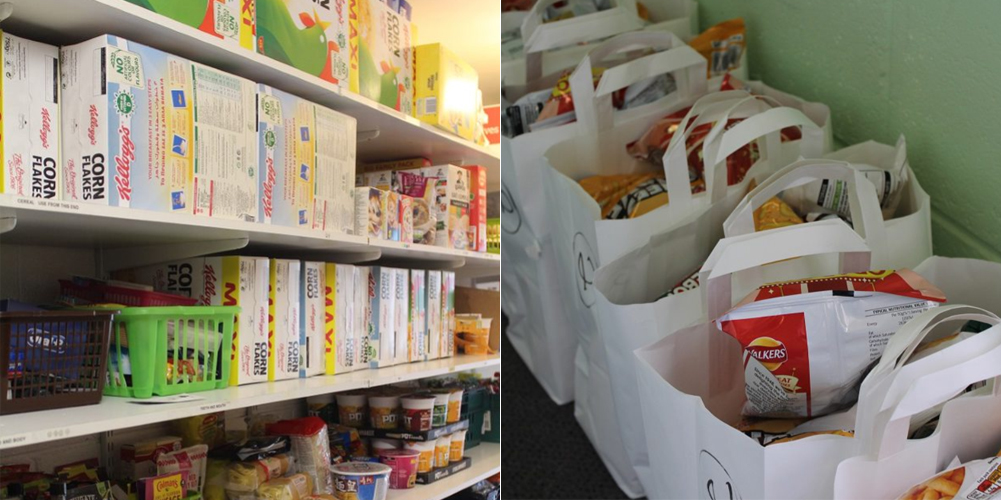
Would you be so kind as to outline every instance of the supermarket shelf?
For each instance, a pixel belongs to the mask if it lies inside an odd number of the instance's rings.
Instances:
[[[164,50],[306,98],[357,118],[359,134],[366,138],[377,130],[378,137],[358,144],[358,160],[369,162],[419,156],[427,157],[436,163],[478,164],[488,167],[488,187],[492,191],[500,188],[500,158],[496,151],[475,144],[421,122],[414,118],[369,100],[321,79],[210,35],[122,0],[4,0],[14,6],[12,16],[4,22],[4,29],[18,35],[54,44],[73,44],[103,34],[110,33]]]
[[[477,356],[461,355],[453,358],[401,365],[374,370],[365,370],[334,376],[325,376],[247,385],[200,393],[195,393],[203,400],[168,404],[141,404],[127,398],[103,397],[101,404],[82,407],[0,416],[0,450],[72,437],[139,426],[213,412],[237,409],[318,395],[376,386],[499,365],[500,355]]]
[[[473,459],[470,468],[457,474],[428,485],[418,485],[411,489],[405,490],[388,490],[387,500],[439,500],[452,495],[480,481],[500,472],[500,444],[483,442],[478,446],[466,451],[464,455]]]
[[[478,272],[484,268],[499,270],[500,256],[420,245],[407,245],[336,233],[211,218],[186,214],[159,212],[74,202],[51,201],[0,194],[0,242],[7,243],[69,247],[100,247],[107,271],[202,255],[240,250],[262,255],[354,263],[377,261],[383,255],[388,256],[393,264],[429,268],[453,268],[471,264]]]

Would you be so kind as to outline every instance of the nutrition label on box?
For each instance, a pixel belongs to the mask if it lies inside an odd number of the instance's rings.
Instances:
[[[318,106],[316,115],[317,125],[316,185],[315,214],[316,219],[314,227],[351,234],[354,228],[354,208],[355,132],[355,119]]]

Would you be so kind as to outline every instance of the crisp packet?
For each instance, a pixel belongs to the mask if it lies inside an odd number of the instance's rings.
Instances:
[[[712,78],[734,70],[740,67],[740,61],[746,47],[746,31],[744,21],[741,17],[723,22],[711,27],[690,41],[689,45],[703,56],[708,62],[708,77]]]
[[[987,459],[972,461],[950,469],[931,478],[909,489],[904,495],[900,496],[897,500],[923,500],[927,499],[942,500],[951,500],[955,498],[974,500],[994,500],[1001,499],[1001,455]]]

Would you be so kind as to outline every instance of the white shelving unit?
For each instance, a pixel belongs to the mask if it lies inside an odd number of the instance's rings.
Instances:
[[[455,269],[460,276],[499,275],[501,256],[427,246],[372,240],[366,237],[245,222],[60,201],[45,201],[0,194],[0,251],[4,251],[5,276],[0,279],[8,295],[47,296],[46,280],[70,270],[100,275],[113,270],[202,255],[238,251],[270,256],[351,263],[376,263],[428,269]],[[121,0],[0,0],[13,7],[11,16],[0,24],[4,30],[25,37],[54,44],[71,44],[109,33],[148,45],[290,92],[355,117],[358,121],[358,161],[371,162],[421,156],[435,163],[479,164],[488,168],[488,191],[500,190],[500,155],[496,148],[481,147],[293,68]],[[0,417],[0,450],[13,455],[29,453],[57,454],[67,448],[84,457],[97,448],[105,449],[113,436],[160,429],[173,419],[222,411],[235,418],[261,407],[293,407],[307,397],[433,377],[466,370],[499,370],[500,355],[458,357],[344,374],[248,385],[194,394],[199,400],[153,405],[123,398],[106,397],[97,405]],[[500,445],[486,442],[466,453],[474,459],[470,468],[433,484],[389,492],[389,500],[438,500],[500,471]],[[42,257],[66,259],[55,266]]]

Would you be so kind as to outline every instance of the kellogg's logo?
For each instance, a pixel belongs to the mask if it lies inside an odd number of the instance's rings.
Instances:
[[[135,160],[135,145],[131,140],[130,133],[130,129],[123,125],[118,128],[120,140],[120,153],[115,156],[116,168],[115,179],[119,197],[125,200],[131,200],[131,186],[130,182],[131,166],[132,161]]]
[[[262,205],[264,209],[265,217],[269,218],[272,217],[273,209],[272,201],[273,199],[273,191],[276,180],[276,173],[274,167],[274,162],[273,158],[269,156],[266,160],[266,178],[263,187]]]
[[[203,290],[203,294],[200,300],[203,305],[212,305],[212,299],[216,294],[216,285],[218,279],[213,265],[205,265],[203,269],[203,279],[204,283]]]
[[[46,108],[42,108],[41,113],[42,126],[39,132],[41,141],[43,148],[48,149],[49,147],[49,136],[52,130],[51,123],[51,118],[49,110]]]
[[[90,105],[89,111],[90,117],[90,122],[88,128],[88,134],[87,134],[89,141],[92,146],[96,146],[97,142],[97,132],[96,132],[100,125],[99,118],[99,112],[96,105]]]
[[[748,354],[760,362],[764,367],[770,371],[774,371],[780,366],[788,360],[788,353],[786,347],[782,342],[770,337],[759,337],[753,341],[747,346],[746,350]]]

